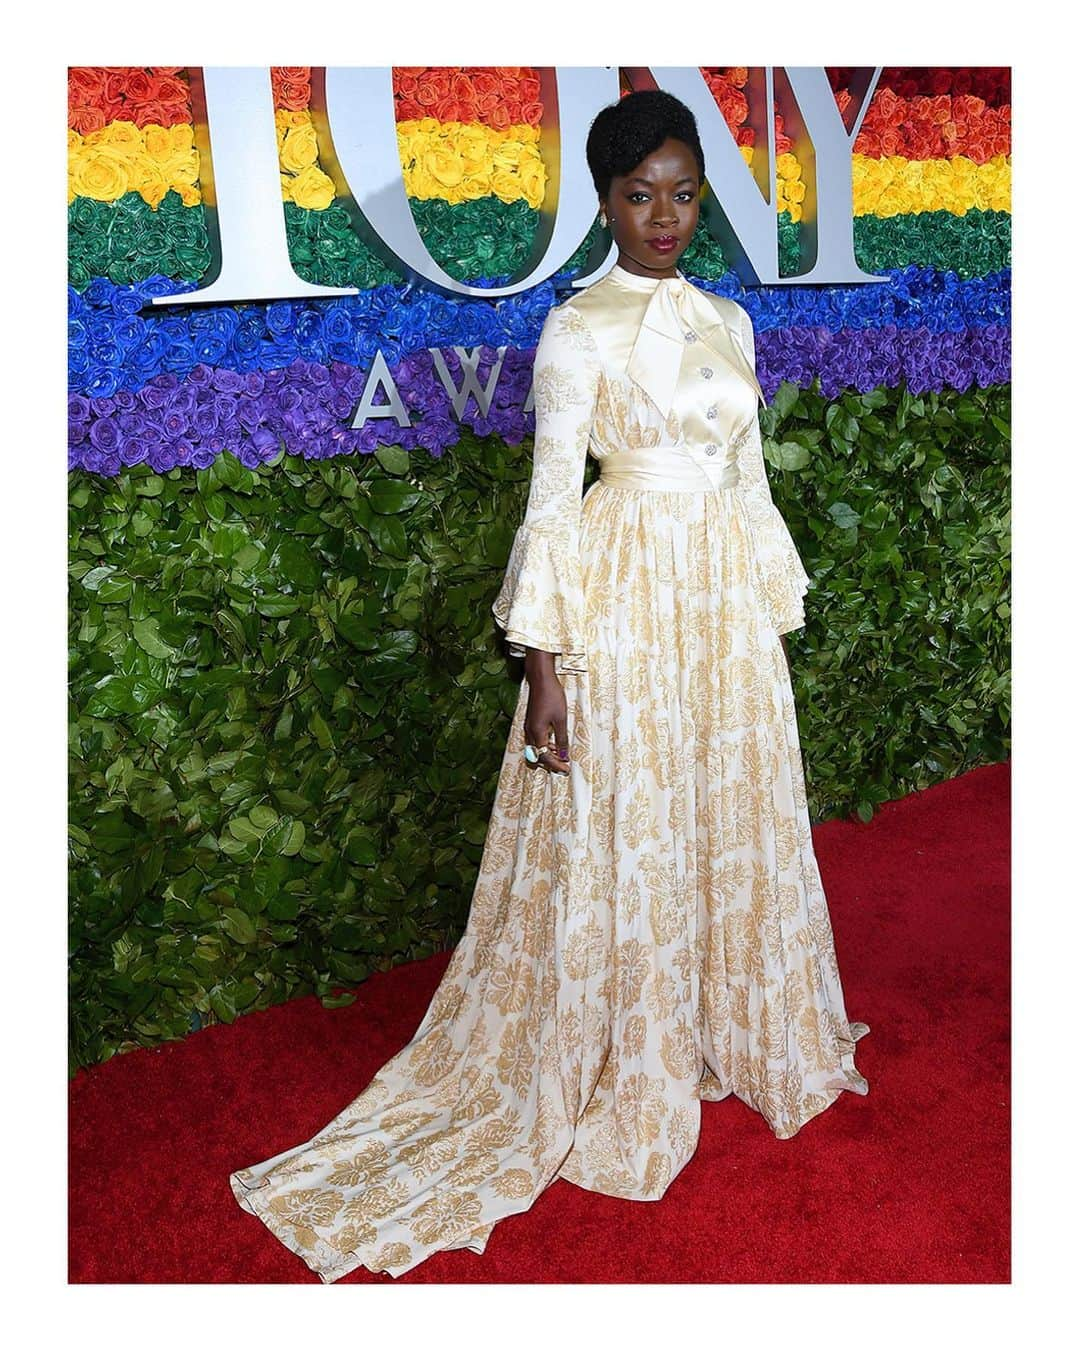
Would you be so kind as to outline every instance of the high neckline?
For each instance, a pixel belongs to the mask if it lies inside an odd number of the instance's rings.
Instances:
[[[676,268],[676,275],[672,277],[660,277],[644,276],[631,272],[616,262],[611,267],[609,274],[622,284],[634,289],[645,291],[654,290],[662,281],[673,281],[680,280],[685,282],[687,279],[680,269]]]

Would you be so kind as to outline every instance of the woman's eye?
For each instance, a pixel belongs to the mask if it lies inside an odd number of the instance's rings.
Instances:
[[[676,199],[691,200],[694,194],[687,189],[676,194]],[[647,194],[641,191],[630,194],[629,199],[632,203],[638,198],[647,198]]]

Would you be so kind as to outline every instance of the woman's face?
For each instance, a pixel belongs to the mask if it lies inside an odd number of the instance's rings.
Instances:
[[[697,160],[688,145],[669,136],[657,150],[644,158],[628,175],[613,177],[608,197],[599,201],[608,218],[608,227],[619,249],[618,263],[638,275],[673,276],[679,258],[691,241],[698,223],[700,184]],[[659,248],[652,242],[665,237],[676,242],[668,249]]]

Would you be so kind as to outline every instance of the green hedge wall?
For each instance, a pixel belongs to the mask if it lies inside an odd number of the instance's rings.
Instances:
[[[71,475],[70,1071],[307,992],[337,1007],[367,974],[453,945],[467,916],[521,667],[505,654],[490,609],[527,496],[531,447],[469,437],[443,459],[389,449],[369,458],[308,462],[290,457],[252,473],[227,454],[212,469],[156,475],[142,467],[113,480]],[[763,420],[774,492],[813,580],[806,628],[789,635],[813,818],[872,811],[874,805],[1008,754],[1008,390],[914,397],[900,389],[831,400],[784,385]]]

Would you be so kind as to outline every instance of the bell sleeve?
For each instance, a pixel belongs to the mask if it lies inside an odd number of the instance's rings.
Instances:
[[[773,500],[767,476],[759,423],[756,414],[738,450],[739,480],[736,490],[744,504],[751,527],[752,541],[752,568],[760,601],[769,622],[777,633],[782,634],[805,625],[803,598],[811,582],[784,520]],[[752,368],[756,366],[753,324],[743,306],[737,306],[740,316],[742,347]]]
[[[535,427],[531,480],[524,518],[515,535],[501,588],[491,610],[504,633],[511,656],[524,657],[527,646],[556,653],[555,673],[587,673],[583,592],[579,537],[585,458],[592,428],[601,367],[598,349],[587,322],[569,300],[549,310],[537,343],[533,372]]]

